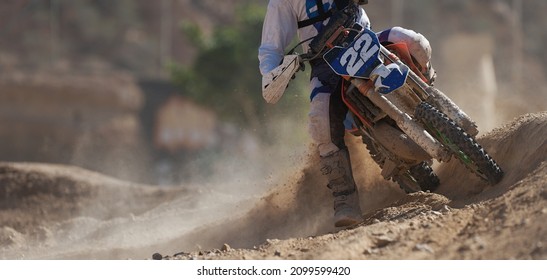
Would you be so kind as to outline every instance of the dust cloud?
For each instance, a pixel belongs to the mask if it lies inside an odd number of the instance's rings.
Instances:
[[[277,119],[267,124],[272,136],[266,144],[248,139],[231,152],[212,155],[211,164],[199,179],[185,178],[187,183],[157,186],[138,183],[106,176],[101,172],[93,172],[73,166],[6,162],[0,164],[0,181],[3,185],[2,196],[10,201],[0,212],[0,221],[3,225],[0,232],[0,259],[146,259],[154,253],[173,254],[219,248],[225,243],[235,248],[252,248],[266,241],[328,235],[338,231],[332,227],[332,198],[319,171],[317,154],[306,133],[306,115],[301,115],[295,119]],[[502,195],[544,162],[545,148],[545,114],[525,115],[503,126],[498,125],[505,119],[517,117],[522,110],[522,102],[532,102],[530,108],[542,107],[542,103],[532,98],[528,100],[498,92],[499,88],[491,77],[492,65],[485,59],[482,63],[485,96],[479,95],[463,87],[452,97],[460,99],[457,103],[477,121],[481,134],[479,141],[507,172],[506,179],[490,190],[455,161],[435,167],[442,182],[438,192],[459,206]],[[346,140],[352,156],[354,172],[364,213],[377,213],[408,196],[396,185],[381,178],[379,167],[374,163],[358,138],[348,136]],[[129,156],[131,149],[125,149],[114,153],[98,152],[96,162],[107,161],[112,173],[120,166],[141,170],[144,176],[149,171],[137,165],[131,166],[137,160]],[[99,127],[99,136],[115,133],[135,132],[133,121],[122,116],[106,127]],[[91,139],[83,138],[86,142],[76,145],[79,159],[85,160],[89,150],[101,148],[93,145]],[[498,127],[492,131],[482,128],[489,123]],[[203,172],[198,165],[188,167],[195,172]],[[118,163],[108,161],[116,157],[124,159]],[[481,119],[483,109],[489,113]]]
[[[279,173],[258,179],[249,177],[249,181],[226,178],[226,182],[211,186],[181,186],[175,188],[140,185],[116,179],[75,167],[59,165],[20,163],[0,163],[0,181],[5,186],[3,196],[9,195],[13,200],[13,208],[0,211],[3,226],[0,237],[3,246],[0,252],[3,259],[147,259],[155,252],[180,256],[194,252],[219,248],[226,244],[256,258],[260,258],[252,248],[267,241],[273,245],[278,240],[291,240],[308,237],[323,239],[338,233],[332,226],[332,200],[319,171],[313,145],[301,150],[286,151],[279,158],[292,158],[280,164],[273,155],[264,161],[269,167],[277,163]],[[480,137],[479,141],[507,172],[503,182],[494,187],[487,186],[454,160],[436,169],[443,184],[439,188],[440,197],[450,201],[450,206],[458,208],[495,199],[511,192],[522,181],[533,180],[530,174],[541,172],[547,150],[545,139],[547,132],[547,113],[525,115]],[[408,197],[396,185],[381,178],[379,169],[365,153],[366,151],[357,138],[347,138],[355,162],[354,167],[365,216],[381,221],[401,215],[402,209],[417,196]],[[227,253],[226,258],[240,258]],[[446,205],[434,199],[432,203]],[[319,256],[328,257],[323,251]],[[250,249],[249,253],[240,250]]]
[[[9,197],[11,203],[0,211],[2,224],[0,257],[6,259],[147,259],[155,252],[170,254],[217,248],[226,243],[235,248],[252,248],[270,239],[287,239],[310,236],[320,236],[337,231],[332,225],[332,199],[323,177],[319,173],[318,156],[306,133],[307,115],[301,114],[295,119],[276,119],[266,124],[271,132],[267,144],[246,138],[229,152],[212,155],[207,169],[201,170],[199,164],[186,166],[202,179],[184,178],[186,183],[159,186],[135,183],[122,179],[114,179],[101,172],[93,172],[72,166],[22,163],[0,163],[0,181],[4,184],[3,197]],[[482,127],[489,123],[496,124],[521,112],[521,103],[511,103],[507,96],[497,92],[496,82],[492,78],[492,66],[486,58],[481,69],[486,95],[482,97],[464,87],[452,97],[460,99],[457,103],[478,122],[481,135],[480,141],[508,173],[505,180],[490,195],[502,194],[544,160],[537,157],[545,147],[544,114],[525,116],[506,126],[489,131]],[[346,141],[351,153],[354,172],[364,213],[373,213],[407,197],[397,184],[383,180],[378,166],[373,162],[359,138],[347,136]],[[463,205],[483,192],[485,185],[453,161],[435,168],[443,183],[438,192]],[[128,156],[131,150],[126,148],[115,153],[100,152],[96,154],[111,166],[109,172],[115,173],[118,165],[141,171],[143,175],[150,171],[132,164],[137,161]],[[135,134],[134,121],[120,117],[108,126],[99,128],[100,135],[130,131]],[[83,137],[84,141],[75,150],[80,160],[85,160],[90,150],[102,148],[108,151],[113,149],[92,145],[92,139]],[[122,164],[108,161],[116,157],[123,159]],[[484,108],[490,113],[481,115]],[[450,84],[442,78],[439,82]],[[536,102],[530,106],[542,106]]]
[[[547,152],[547,112],[524,115],[480,137],[479,142],[498,162],[505,170],[506,176],[497,186],[490,186],[473,175],[457,161],[452,161],[437,168],[441,183],[437,194],[421,193],[406,195],[389,183],[379,181],[378,174],[367,176],[370,184],[363,186],[359,189],[363,202],[366,222],[352,229],[338,231],[331,228],[329,196],[325,190],[317,189],[318,179],[311,164],[305,167],[301,173],[287,179],[285,184],[263,198],[244,216],[232,218],[227,221],[204,226],[191,234],[178,239],[174,242],[181,251],[168,258],[183,259],[420,259],[468,259],[545,258],[547,253],[542,245],[545,240],[543,221],[545,213],[545,183],[547,179],[545,160]],[[192,251],[189,244],[208,244],[200,252]],[[233,249],[221,251],[212,248],[220,248],[228,243]],[[166,247],[157,246],[165,250],[160,252],[172,254]],[[516,247],[510,244],[523,244]]]
[[[158,186],[135,183],[110,177],[74,166],[31,163],[0,163],[0,182],[4,183],[3,197],[9,197],[14,208],[0,212],[0,221],[4,221],[0,239],[3,246],[0,255],[3,259],[129,259],[150,257],[150,251],[142,248],[155,247],[159,244],[165,244],[166,248],[172,248],[174,243],[169,242],[206,225],[244,215],[267,192],[276,188],[285,177],[300,170],[303,163],[302,156],[307,144],[300,141],[294,132],[299,122],[294,120],[278,120],[271,128],[274,138],[269,146],[258,146],[263,144],[250,141],[242,154],[233,153],[217,155],[210,170],[214,171],[203,180],[184,179],[191,183]],[[194,249],[200,249],[198,242],[188,246]],[[28,203],[33,207],[22,207]]]
[[[232,152],[211,155],[204,171],[202,162],[188,165],[186,174],[199,173],[199,178],[185,177],[184,183],[155,185],[143,183],[150,175],[149,166],[143,165],[151,156],[141,152],[140,133],[136,116],[143,100],[133,75],[113,74],[100,67],[96,72],[83,75],[16,71],[18,63],[4,63],[18,58],[3,52],[0,58],[6,68],[0,80],[0,97],[6,101],[1,104],[0,135],[4,142],[3,155],[11,161],[0,163],[0,259],[148,259],[155,253],[192,258],[382,258],[387,259],[460,258],[547,258],[545,243],[545,212],[547,109],[545,75],[541,65],[530,60],[542,57],[531,56],[523,63],[527,68],[520,85],[500,78],[508,57],[496,53],[495,37],[489,32],[480,36],[467,33],[440,39],[433,37],[434,66],[439,72],[437,85],[477,122],[481,132],[478,140],[507,173],[497,186],[487,186],[455,161],[434,167],[442,181],[437,194],[406,195],[395,183],[385,181],[358,138],[347,138],[366,223],[354,229],[337,231],[332,225],[332,198],[319,171],[317,153],[306,134],[306,115],[293,119],[277,119],[268,124],[272,137],[266,144],[247,138],[233,147]],[[417,30],[453,34],[430,24],[431,20],[420,16],[428,24]],[[19,162],[23,160],[37,162],[55,159],[65,165]],[[225,244],[237,249],[221,253],[214,253]],[[39,137],[47,138],[43,145],[34,145],[32,141]],[[369,14],[384,18],[385,8]],[[431,15],[446,18],[447,13],[436,13]],[[148,70],[150,66],[146,59],[142,65]],[[462,18],[456,12],[449,17]]]

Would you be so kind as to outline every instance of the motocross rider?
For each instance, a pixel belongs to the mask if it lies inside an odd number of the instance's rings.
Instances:
[[[342,101],[340,94],[335,94],[342,78],[335,74],[322,58],[310,61],[311,69],[310,85],[311,89],[311,104],[309,114],[309,133],[316,145],[320,156],[321,166],[321,171],[328,181],[328,187],[332,192],[334,203],[334,227],[344,227],[353,225],[362,221],[362,214],[356,185],[353,177],[349,153],[344,141],[345,128],[344,123],[348,108]],[[277,67],[283,59],[285,50],[297,34],[301,41],[317,36],[328,22],[329,18],[336,9],[340,10],[349,5],[365,5],[369,0],[270,0],[264,22],[262,33],[262,40],[259,49],[259,66],[261,74],[265,75]],[[417,48],[420,54],[417,59],[421,69],[430,69],[429,59],[431,54],[429,44],[422,35],[402,28],[392,28],[380,34],[384,42],[391,43],[397,42],[402,40],[414,45],[418,44]],[[370,28],[370,21],[364,9],[359,6],[357,20],[363,28]],[[302,45],[304,53],[310,49],[307,42]]]

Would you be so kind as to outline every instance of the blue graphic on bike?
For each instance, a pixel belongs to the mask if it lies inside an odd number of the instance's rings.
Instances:
[[[337,46],[327,52],[324,56],[325,61],[328,63],[335,73],[342,76],[348,76],[357,78],[370,79],[371,77],[378,76],[375,85],[377,91],[384,94],[389,93],[403,86],[408,76],[409,69],[404,65],[400,66],[393,63],[389,65],[385,66],[380,58],[380,51],[381,47],[378,38],[374,32],[368,29],[364,29],[347,48]]]
[[[379,75],[375,83],[375,88],[379,93],[386,94],[398,89],[404,85],[408,76],[409,70],[408,66],[403,64],[399,65],[393,63],[386,66],[382,65],[374,70],[372,76]]]

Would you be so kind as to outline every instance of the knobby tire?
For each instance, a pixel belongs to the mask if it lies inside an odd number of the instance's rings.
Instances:
[[[415,113],[415,118],[421,121],[430,134],[450,149],[455,157],[461,162],[471,171],[484,180],[488,181],[492,185],[496,184],[503,178],[503,171],[499,166],[483,148],[477,143],[473,137],[468,134],[453,121],[440,111],[426,102],[423,102],[417,106]]]

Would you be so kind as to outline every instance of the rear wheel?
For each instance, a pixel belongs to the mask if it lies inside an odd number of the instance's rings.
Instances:
[[[422,163],[411,168],[410,168],[409,172],[412,177],[415,178],[418,183],[423,191],[429,191],[433,192],[439,187],[440,181],[436,174],[433,171],[430,165],[423,161]]]
[[[432,192],[436,190],[440,183],[439,179],[427,162],[423,162],[412,167],[408,170],[396,175],[391,179],[396,182],[400,187],[403,190],[407,193],[411,193],[419,191],[428,191]],[[375,141],[363,135],[362,139],[373,160],[383,169],[386,158],[379,150],[376,145]]]
[[[422,102],[416,109],[415,114],[415,118],[421,121],[430,134],[438,140],[450,150],[465,166],[479,177],[493,185],[499,182],[503,176],[503,172],[499,166],[475,140],[474,138],[465,132],[454,122],[441,112],[426,102]]]

